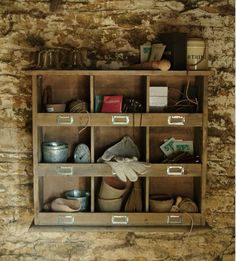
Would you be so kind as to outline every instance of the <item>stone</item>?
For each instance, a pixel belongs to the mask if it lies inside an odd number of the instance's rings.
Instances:
[[[1,148],[4,152],[13,153],[18,153],[20,154],[26,152],[31,152],[32,150],[32,146],[31,133],[27,133],[25,129],[13,128],[0,128],[0,136],[5,138],[0,140],[0,144]]]
[[[235,259],[233,242],[235,225],[234,208],[234,172],[235,150],[234,141],[235,115],[234,106],[235,102],[234,65],[234,11],[235,1],[185,0],[168,1],[138,0],[90,0],[86,3],[73,0],[62,1],[61,7],[53,12],[49,10],[49,0],[5,0],[0,2],[0,138],[0,249],[0,261],[58,261],[62,260],[79,261],[146,261],[169,260],[215,260],[230,261]],[[158,32],[177,31],[186,32],[189,37],[202,37],[208,41],[209,49],[209,64],[212,74],[209,78],[208,90],[209,94],[208,103],[209,113],[208,160],[206,206],[206,220],[211,229],[204,231],[194,231],[190,234],[185,233],[143,232],[36,232],[28,231],[33,219],[33,182],[31,113],[32,109],[31,97],[32,93],[31,79],[24,70],[34,63],[34,53],[42,47],[86,47],[92,65],[98,65],[102,68],[116,68],[139,62],[139,46],[148,41],[157,42]],[[30,35],[38,36],[43,41],[38,45],[28,39]]]
[[[180,12],[184,10],[185,7],[184,4],[176,1],[168,1],[166,4],[168,8],[169,8],[174,11]]]

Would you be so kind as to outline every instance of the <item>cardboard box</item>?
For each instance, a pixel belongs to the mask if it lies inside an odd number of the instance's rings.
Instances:
[[[168,96],[168,87],[166,86],[150,86],[149,93],[150,97],[155,96]]]
[[[157,113],[161,112],[164,112],[164,107],[160,106],[150,106],[149,109],[150,112],[159,112]]]
[[[168,97],[167,96],[164,96],[160,97],[150,97],[149,101],[149,105],[152,106],[163,107],[167,106],[168,101]]]

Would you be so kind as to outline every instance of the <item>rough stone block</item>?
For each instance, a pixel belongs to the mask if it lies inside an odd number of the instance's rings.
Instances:
[[[26,130],[17,128],[0,128],[0,136],[5,138],[0,140],[0,143],[1,151],[6,152],[13,153],[17,153],[21,154],[22,153],[31,152],[32,150],[32,138],[31,133],[27,133]]]

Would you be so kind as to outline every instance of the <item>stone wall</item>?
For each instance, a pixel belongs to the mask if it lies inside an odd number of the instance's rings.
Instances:
[[[0,148],[0,261],[26,261],[30,260],[45,261],[58,260],[83,261],[118,261],[199,260],[230,261],[234,260],[234,65],[234,0],[212,0],[205,1],[189,0],[90,0],[86,1],[76,0],[53,1],[61,4],[56,8],[46,0],[1,0],[0,5]],[[214,73],[209,80],[209,126],[206,207],[206,218],[212,230],[192,233],[189,237],[182,233],[129,233],[89,232],[51,233],[27,232],[33,218],[32,151],[31,108],[31,80],[23,70],[32,63],[32,54],[42,46],[71,46],[87,48],[91,59],[101,65],[118,65],[138,61],[139,45],[147,41],[155,41],[158,33],[166,30],[187,32],[189,36],[204,37],[209,42],[209,65]]]

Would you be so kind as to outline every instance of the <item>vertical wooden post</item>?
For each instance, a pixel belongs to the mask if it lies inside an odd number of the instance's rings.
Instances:
[[[146,177],[145,180],[146,180],[145,185],[145,211],[148,212],[149,210],[149,184],[150,180],[149,177]],[[150,158],[150,154],[149,156],[150,150],[150,127],[146,127],[146,162],[149,162]],[[147,75],[146,78],[146,113],[150,112],[149,111],[149,99],[150,81],[150,76]]]
[[[203,120],[202,139],[202,167],[201,186],[201,205],[202,221],[202,225],[205,225],[205,204],[206,184],[207,164],[207,149],[208,125],[208,77],[204,76],[203,83]]]
[[[37,100],[38,88],[38,76],[33,74],[32,79],[32,114],[33,134],[33,160],[34,188],[34,222],[36,226],[38,224],[39,204],[39,187],[38,170],[38,166],[37,168],[38,162],[38,133],[37,120],[38,104]]]
[[[94,76],[92,75],[90,75],[90,113],[93,113],[94,111]],[[91,177],[91,212],[94,212],[95,210],[95,178],[93,177]],[[94,134],[94,127],[91,126],[91,136],[90,140],[91,148],[91,163],[94,163],[95,161],[95,154]]]

